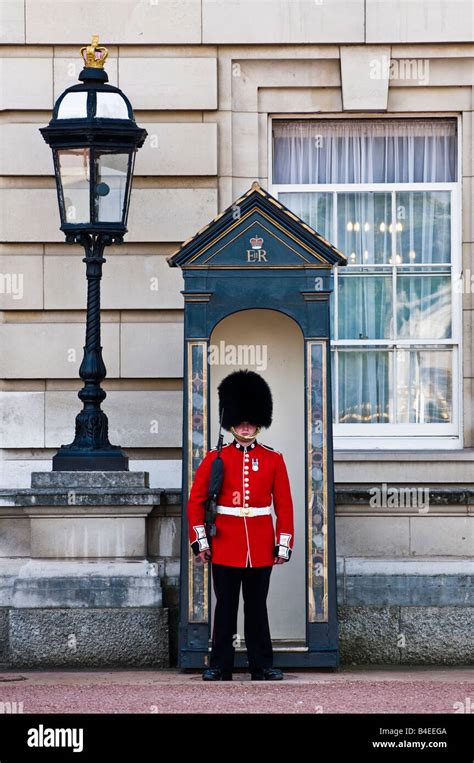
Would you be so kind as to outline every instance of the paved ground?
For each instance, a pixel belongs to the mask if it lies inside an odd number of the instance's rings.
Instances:
[[[380,667],[361,668],[347,668],[334,672],[319,670],[285,671],[285,680],[274,682],[253,682],[247,673],[235,673],[233,682],[203,682],[200,672],[184,673],[176,669],[162,670],[64,671],[0,671],[0,703],[18,703],[11,709],[25,713],[203,713],[216,711],[230,713],[403,713],[474,713],[474,668]],[[0,713],[9,706],[0,704]]]

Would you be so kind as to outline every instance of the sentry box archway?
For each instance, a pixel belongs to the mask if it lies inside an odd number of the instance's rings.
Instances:
[[[186,504],[196,469],[209,448],[216,445],[210,441],[211,370],[208,352],[212,333],[216,325],[231,315],[257,309],[272,310],[289,317],[299,326],[304,344],[304,362],[301,369],[301,384],[291,390],[291,395],[304,397],[304,441],[298,444],[304,483],[304,505],[294,504],[294,514],[304,512],[304,542],[295,540],[294,555],[301,554],[304,565],[304,634],[298,643],[285,643],[274,651],[274,666],[279,667],[336,667],[339,663],[337,615],[330,342],[330,297],[333,265],[346,265],[347,258],[321,236],[255,182],[249,191],[181,246],[168,260],[169,266],[182,268],[185,283],[184,354],[183,453],[180,613],[178,664],[181,668],[203,668],[209,662],[212,582],[209,565],[197,565],[188,541]],[[235,667],[245,667],[247,663],[244,646],[235,653]]]

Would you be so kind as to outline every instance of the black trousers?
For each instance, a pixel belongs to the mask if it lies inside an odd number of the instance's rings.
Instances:
[[[211,563],[214,593],[216,597],[212,638],[212,648],[209,666],[231,671],[234,665],[235,646],[239,644],[236,639],[238,611],[241,584],[244,601],[244,634],[250,672],[262,668],[273,668],[273,654],[266,603],[272,566],[243,568]]]

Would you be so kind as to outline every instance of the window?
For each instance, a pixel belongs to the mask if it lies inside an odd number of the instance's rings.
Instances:
[[[457,177],[457,123],[455,119],[308,120],[273,121],[272,193],[348,256],[348,265],[334,268],[334,290],[331,299],[333,421],[336,447],[459,447],[459,409],[461,294],[455,287],[461,273],[458,226],[460,205]]]

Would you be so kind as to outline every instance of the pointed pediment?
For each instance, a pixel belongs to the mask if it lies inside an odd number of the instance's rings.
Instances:
[[[347,264],[347,258],[317,232],[267,192],[255,181],[250,190],[182,245],[174,254],[166,259],[171,267],[204,269],[291,268],[324,268]]]

